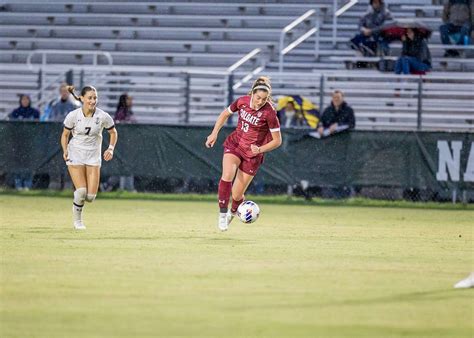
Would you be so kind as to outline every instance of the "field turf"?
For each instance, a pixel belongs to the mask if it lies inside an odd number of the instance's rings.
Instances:
[[[170,336],[257,337],[472,337],[474,330],[474,290],[453,290],[453,284],[474,270],[473,247],[474,212],[472,208],[448,210],[432,208],[371,207],[342,205],[293,205],[260,203],[262,215],[256,224],[246,225],[234,220],[228,232],[220,233],[216,229],[217,214],[216,203],[203,201],[105,199],[99,193],[98,200],[85,206],[84,217],[87,231],[74,231],[71,224],[71,199],[60,197],[0,195],[0,337],[166,337]]]

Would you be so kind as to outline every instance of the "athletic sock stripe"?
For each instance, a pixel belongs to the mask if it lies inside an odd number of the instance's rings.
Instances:
[[[73,205],[77,207],[82,208],[84,205],[85,204],[81,205],[77,204],[73,202]]]

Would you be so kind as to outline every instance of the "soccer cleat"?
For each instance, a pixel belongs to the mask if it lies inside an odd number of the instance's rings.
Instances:
[[[226,231],[228,228],[228,223],[229,225],[228,218],[228,213],[219,213],[218,222],[218,228],[222,231]]]
[[[232,213],[230,210],[227,214],[228,226],[231,223],[234,218],[236,214],[237,213]]]
[[[474,272],[472,272],[468,277],[460,281],[454,285],[454,288],[469,288],[474,287]]]
[[[77,220],[75,221],[74,222],[74,228],[77,230],[85,230],[86,228],[84,224],[83,224],[81,220]]]

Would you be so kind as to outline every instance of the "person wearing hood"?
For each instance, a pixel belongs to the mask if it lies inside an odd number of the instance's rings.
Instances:
[[[441,40],[444,45],[451,45],[450,37],[456,35],[460,36],[456,40],[457,45],[470,45],[470,37],[474,18],[472,1],[470,0],[449,0],[444,6],[442,17],[443,23],[439,28]],[[444,55],[446,57],[454,57],[459,56],[459,51],[452,49],[447,49]]]
[[[378,47],[380,46],[384,54],[388,54],[388,43],[380,37],[380,33],[382,26],[392,19],[391,12],[387,9],[383,0],[370,0],[370,6],[368,12],[360,19],[359,26],[359,33],[352,39],[350,41],[351,48],[358,50],[365,56],[373,56],[377,54]]]
[[[431,69],[431,55],[426,40],[414,29],[408,28],[405,35],[401,37],[403,45],[401,56],[397,61],[395,67],[395,73],[398,74],[424,73]]]
[[[305,127],[316,128],[319,121],[319,108],[308,99],[299,95],[291,95],[287,96],[283,96],[278,99],[277,110],[277,115],[280,121],[281,126],[286,127]]]
[[[19,107],[14,110],[8,115],[8,119],[11,120],[39,120],[40,114],[40,112],[36,109],[31,107],[31,100],[29,96],[27,95],[21,94],[23,95],[20,95],[19,103]]]
[[[31,107],[31,98],[27,95],[20,95],[19,103],[19,107],[12,111],[8,116],[8,120],[39,120],[40,114],[38,110]],[[14,173],[14,179],[15,189],[19,191],[24,190],[31,190],[33,183],[33,177],[32,173],[27,171],[22,171],[24,172]]]

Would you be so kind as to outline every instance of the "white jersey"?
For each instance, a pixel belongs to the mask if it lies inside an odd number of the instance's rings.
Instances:
[[[96,108],[94,114],[87,118],[83,113],[82,108],[78,108],[68,113],[64,121],[64,127],[67,129],[72,131],[72,138],[70,141],[68,146],[78,149],[87,150],[95,150],[100,152],[102,141],[102,132],[105,127],[108,130],[114,128],[114,122],[112,118],[109,114],[98,108]]]

